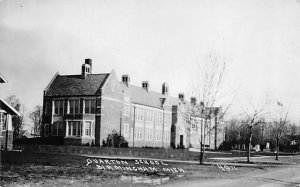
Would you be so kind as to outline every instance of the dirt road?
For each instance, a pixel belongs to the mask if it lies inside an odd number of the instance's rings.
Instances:
[[[300,187],[300,165],[281,165],[283,166],[270,167],[266,167],[263,172],[253,172],[237,176],[239,177],[232,176],[228,176],[224,177],[220,176],[213,178],[208,178],[205,180],[192,180],[178,181],[164,185],[165,186],[180,187],[185,186],[194,187],[198,186],[205,187],[216,187],[220,186],[225,187],[236,187],[234,186],[241,187],[239,186],[246,187],[265,187],[269,186],[271,187],[292,186],[296,186]]]

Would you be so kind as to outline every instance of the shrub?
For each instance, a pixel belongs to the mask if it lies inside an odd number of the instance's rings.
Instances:
[[[128,148],[128,143],[122,135],[115,130],[113,130],[112,133],[107,136],[106,140],[103,140],[102,143],[102,147],[106,147],[123,148]]]
[[[177,145],[177,149],[185,149],[185,146],[183,145]]]

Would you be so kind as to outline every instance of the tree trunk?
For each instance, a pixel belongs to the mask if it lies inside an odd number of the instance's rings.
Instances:
[[[277,134],[276,141],[276,156],[275,160],[278,160],[279,150],[279,138]]]
[[[201,149],[200,156],[201,160],[200,161],[200,165],[203,165],[203,163],[205,155],[205,142],[206,134],[205,130],[207,126],[207,119],[205,119],[203,131],[203,139],[201,143]]]
[[[203,147],[202,156],[202,165],[204,160],[205,154],[205,133],[204,135]]]
[[[249,143],[248,148],[247,162],[248,163],[250,162],[251,152],[251,148],[250,150],[252,138],[252,127],[250,127]]]
[[[200,149],[199,162],[200,165],[203,165],[203,145],[201,141]]]

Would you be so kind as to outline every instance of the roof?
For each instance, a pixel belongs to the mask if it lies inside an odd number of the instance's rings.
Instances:
[[[7,83],[7,81],[4,77],[3,74],[2,76],[0,72],[0,83]]]
[[[81,75],[56,75],[54,79],[50,85],[49,85],[45,91],[45,96],[67,96],[92,95],[96,95],[100,94],[100,89],[103,85],[109,75],[109,73],[104,73],[106,74],[88,74],[85,79],[84,77],[83,79]]]
[[[4,100],[0,98],[0,109],[2,109],[11,115],[20,115],[18,111],[9,104]]]
[[[167,96],[157,92],[151,91],[150,90],[148,91],[145,89],[144,88],[132,85],[128,85],[128,88],[124,83],[120,82],[120,84],[126,92],[130,97],[131,102],[137,104],[154,107],[157,108],[162,108],[164,103],[165,103]]]

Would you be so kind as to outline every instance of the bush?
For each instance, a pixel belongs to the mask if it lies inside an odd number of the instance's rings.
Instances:
[[[174,150],[176,147],[175,148],[175,143],[173,142],[172,141],[171,146]]]
[[[177,145],[177,149],[185,149],[185,146],[183,145]]]
[[[102,147],[106,147],[123,148],[128,148],[128,143],[122,135],[115,130],[113,130],[112,133],[107,136],[106,140],[103,140],[102,143]]]
[[[232,144],[229,142],[224,141],[220,146],[218,149],[218,150],[223,151],[230,151],[232,147]]]

